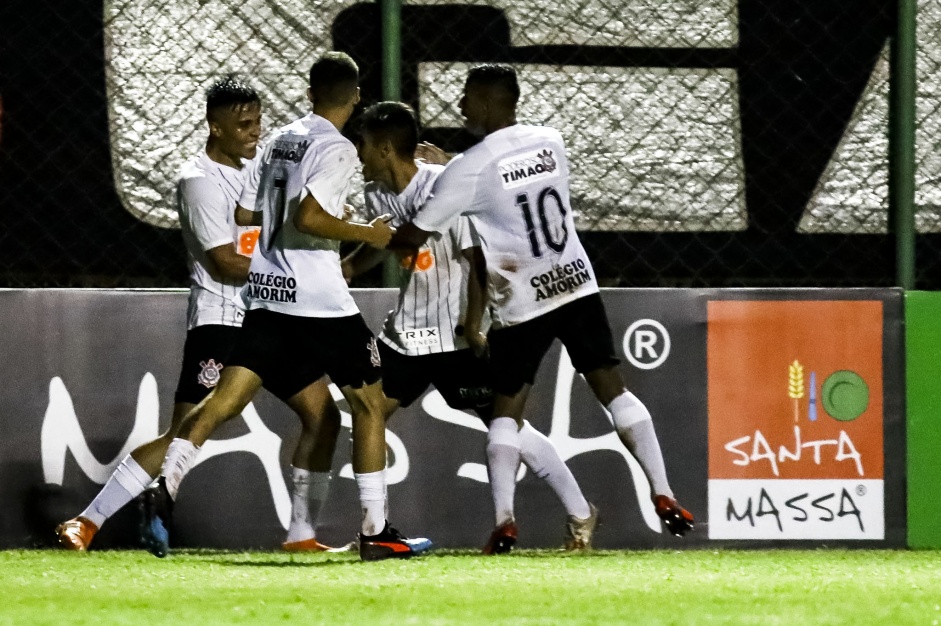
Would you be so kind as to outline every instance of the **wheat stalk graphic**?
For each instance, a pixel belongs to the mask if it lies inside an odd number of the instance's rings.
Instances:
[[[804,368],[796,359],[788,368],[788,396],[794,400],[794,418],[796,424],[799,420],[799,401],[804,395]]]

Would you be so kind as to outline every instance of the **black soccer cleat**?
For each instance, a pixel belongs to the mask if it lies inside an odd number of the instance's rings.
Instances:
[[[150,553],[159,558],[165,557],[169,551],[169,530],[171,526],[174,502],[167,489],[164,477],[160,477],[156,485],[148,489],[142,494],[141,507],[142,516],[140,528],[140,542]]]
[[[432,547],[432,542],[425,538],[408,539],[390,525],[387,520],[384,528],[379,534],[371,536],[359,534],[360,556],[363,561],[374,561],[393,558],[409,558],[429,551]]]
[[[693,515],[678,504],[675,499],[669,497],[664,495],[657,495],[654,499],[655,510],[657,514],[663,522],[669,532],[675,536],[682,537],[687,533],[694,529],[694,520]]]

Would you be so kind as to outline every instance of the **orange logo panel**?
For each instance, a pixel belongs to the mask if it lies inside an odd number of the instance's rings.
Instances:
[[[401,267],[404,269],[425,272],[432,268],[434,264],[434,258],[430,249],[425,248],[420,250],[417,255],[407,254],[401,256],[400,261]]]
[[[252,227],[245,230],[239,235],[238,244],[238,253],[244,256],[250,257],[254,251],[260,234],[260,227]]]
[[[876,301],[714,301],[708,303],[708,356],[709,476],[713,479],[802,479],[883,478],[883,467],[882,302]]]

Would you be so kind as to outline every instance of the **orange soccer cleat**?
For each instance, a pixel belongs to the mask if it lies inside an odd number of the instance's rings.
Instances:
[[[682,537],[688,532],[694,530],[694,520],[693,515],[678,504],[675,499],[669,497],[664,495],[656,495],[653,500],[656,513],[661,519],[668,530],[674,535],[678,537]]]
[[[290,552],[317,552],[334,551],[335,549],[320,543],[314,538],[304,540],[291,542],[286,542],[282,543],[282,550]]]
[[[98,526],[88,519],[80,516],[61,523],[56,529],[59,543],[67,550],[78,551],[86,551],[98,530]]]
[[[486,555],[501,554],[510,552],[517,541],[518,537],[518,528],[516,522],[512,520],[502,523],[494,529],[487,543],[481,552]]]

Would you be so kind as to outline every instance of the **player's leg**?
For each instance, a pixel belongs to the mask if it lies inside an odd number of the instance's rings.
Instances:
[[[550,439],[535,429],[528,421],[524,420],[520,432],[520,456],[523,464],[529,468],[535,476],[545,481],[554,491],[566,510],[568,518],[564,533],[564,545],[568,550],[590,549],[592,535],[597,519],[597,510],[587,502],[574,476],[559,454],[557,449]],[[435,356],[441,360],[430,370],[435,372],[433,384],[451,408],[461,410],[472,409],[488,426],[494,414],[494,397],[492,373],[488,360],[476,357],[471,350],[460,350]],[[430,357],[413,357],[419,359]]]
[[[599,400],[605,407],[620,439],[635,458],[643,470],[651,487],[651,496],[657,513],[672,534],[682,536],[694,528],[694,517],[677,503],[669,484],[660,446],[650,413],[642,402],[626,388],[618,371],[612,367],[602,367],[585,374],[586,380]]]
[[[326,378],[322,378],[290,398],[287,403],[301,419],[302,429],[292,460],[292,515],[283,549],[290,551],[320,551],[330,549],[316,540],[315,531],[320,511],[328,495],[331,476],[332,461],[341,425],[340,411],[333,399]]]
[[[489,475],[495,508],[496,526],[483,550],[486,555],[508,552],[517,541],[518,531],[514,515],[514,502],[517,470],[521,461],[521,441],[520,430],[523,425],[522,417],[531,387],[540,363],[554,338],[541,317],[515,326],[491,330],[487,338],[490,346],[494,391],[493,416],[488,426],[487,454]]]
[[[118,465],[97,495],[79,515],[58,525],[56,532],[60,545],[69,550],[83,551],[88,549],[95,535],[108,519],[132,500],[144,492],[159,473],[161,463],[171,440],[179,426],[184,415],[196,405],[186,403],[175,403],[171,426],[168,431],[156,439],[142,445],[126,456]]]
[[[390,526],[386,519],[387,503],[385,422],[388,400],[384,394],[381,379],[381,360],[376,340],[360,315],[321,321],[322,332],[318,334],[319,344],[328,359],[327,373],[340,388],[350,407],[352,419],[352,463],[363,513],[360,537],[360,555],[363,560],[408,557],[429,550],[431,542],[424,539],[407,539]]]
[[[643,470],[651,487],[651,496],[659,515],[672,533],[681,536],[693,528],[693,517],[675,502],[668,480],[660,446],[649,411],[639,399],[627,389],[617,368],[619,361],[615,353],[612,334],[600,295],[596,294],[574,301],[564,307],[565,323],[559,326],[564,329],[560,338],[568,350],[576,371],[582,373],[596,397],[606,409],[620,439],[635,458]]]
[[[231,365],[223,370],[217,387],[183,419],[178,436],[170,443],[163,465],[160,478],[171,498],[175,499],[182,481],[191,468],[200,448],[219,426],[240,414],[261,387],[262,381],[258,374],[247,368]]]
[[[171,441],[177,434],[184,418],[197,404],[203,400],[217,382],[219,370],[227,362],[238,331],[236,327],[210,325],[193,328],[187,333],[171,421],[168,429],[157,438],[138,447],[121,461],[101,490],[85,510],[78,516],[61,524],[57,529],[60,544],[71,550],[85,550],[98,530],[108,518],[145,491],[160,473],[161,465]]]

